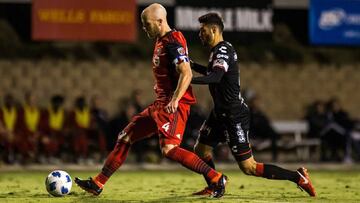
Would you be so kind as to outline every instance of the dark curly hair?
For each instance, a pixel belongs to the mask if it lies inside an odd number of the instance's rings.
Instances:
[[[218,13],[211,12],[199,17],[198,19],[199,23],[202,23],[208,25],[214,25],[218,26],[221,32],[223,32],[224,28],[223,20],[222,19]]]

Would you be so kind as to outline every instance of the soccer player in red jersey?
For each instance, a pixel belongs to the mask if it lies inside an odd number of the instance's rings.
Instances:
[[[143,27],[149,38],[156,39],[152,62],[152,68],[155,80],[155,86],[156,100],[151,104],[142,112],[133,117],[130,122],[120,133],[116,144],[112,152],[109,154],[101,172],[96,176],[87,180],[82,180],[75,177],[75,182],[83,189],[88,192],[98,195],[102,192],[102,188],[109,178],[122,164],[125,160],[131,145],[136,141],[158,134],[162,153],[171,160],[176,161],[192,171],[202,174],[207,178],[214,189],[211,194],[212,197],[218,198],[224,195],[227,177],[211,168],[195,154],[180,147],[187,119],[189,114],[190,106],[196,102],[190,84],[192,78],[192,74],[189,62],[186,41],[181,32],[171,29],[167,22],[165,9],[162,5],[154,3],[144,9],[141,15]]]
[[[199,137],[195,146],[195,152],[209,165],[215,168],[214,162],[212,160],[212,150],[221,142],[226,142],[230,148],[232,153],[240,168],[245,174],[271,179],[288,180],[297,184],[300,189],[305,190],[311,197],[316,195],[307,171],[303,166],[296,171],[287,170],[274,165],[256,162],[253,156],[248,136],[249,132],[250,115],[248,107],[241,96],[240,91],[240,74],[238,64],[236,51],[230,43],[224,40],[222,34],[224,27],[221,17],[216,13],[210,13],[199,17],[200,29],[199,36],[204,46],[208,47],[211,50],[209,62],[207,67],[192,62],[192,69],[206,76],[192,78],[192,84],[207,84],[214,102],[214,107],[209,116],[201,128]],[[193,195],[207,195],[212,193],[213,189],[212,183],[203,190]],[[206,181],[210,184],[209,180],[205,176]]]

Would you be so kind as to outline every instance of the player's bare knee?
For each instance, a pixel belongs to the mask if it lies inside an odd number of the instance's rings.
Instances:
[[[167,156],[170,150],[171,151],[174,147],[175,149],[176,145],[168,144],[161,147],[161,149],[162,154],[166,157],[167,157]]]

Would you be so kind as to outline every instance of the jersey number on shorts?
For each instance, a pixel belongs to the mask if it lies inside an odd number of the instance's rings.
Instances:
[[[166,123],[161,127],[165,130],[166,133],[168,131],[170,126],[170,122],[168,122]]]

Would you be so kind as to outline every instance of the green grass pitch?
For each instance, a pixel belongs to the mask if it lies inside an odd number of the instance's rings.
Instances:
[[[191,193],[204,187],[204,183],[202,176],[183,170],[177,171],[120,171],[116,172],[106,185],[102,194],[98,197],[87,194],[79,188],[73,183],[72,191],[67,197],[51,197],[46,191],[44,183],[49,171],[0,172],[0,202],[17,202],[21,203],[30,202],[95,202],[99,203],[128,202],[216,202],[314,202],[360,202],[360,172],[356,171],[310,171],[310,175],[317,191],[319,197],[313,198],[309,197],[306,193],[299,190],[294,183],[287,181],[278,181],[246,176],[239,171],[224,171],[231,178],[225,195],[222,199],[214,199],[207,197],[197,197],[191,196]],[[68,171],[73,179],[77,176],[84,178],[95,175],[97,172]]]

